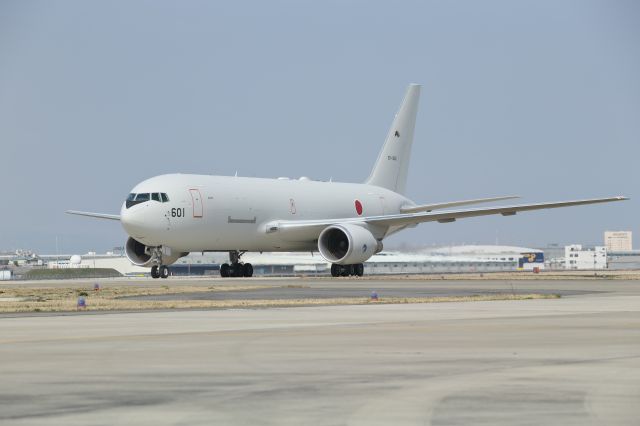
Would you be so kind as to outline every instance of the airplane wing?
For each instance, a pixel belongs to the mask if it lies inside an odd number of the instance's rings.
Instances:
[[[69,210],[64,213],[83,216],[103,219],[116,220],[120,221],[120,215],[108,214],[98,213]]]
[[[267,226],[267,232],[286,231],[293,231],[311,227],[323,227],[335,224],[351,223],[390,226],[404,226],[436,221],[442,223],[453,222],[458,219],[472,217],[500,214],[504,216],[514,215],[518,212],[593,204],[627,200],[628,198],[621,196],[615,197],[569,201],[517,205],[459,210],[452,210],[435,213],[431,212],[405,213],[376,216],[321,220],[283,221],[272,223]]]
[[[465,205],[477,204],[519,198],[519,196],[503,196],[499,197],[477,199],[449,202],[431,204],[423,205],[412,205],[404,206],[400,208],[401,213],[405,213],[428,212],[434,210],[453,207],[457,207]]]

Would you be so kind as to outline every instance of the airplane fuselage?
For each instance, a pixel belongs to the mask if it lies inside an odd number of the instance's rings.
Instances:
[[[274,179],[184,174],[170,174],[153,177],[138,184],[131,190],[133,194],[146,194],[165,193],[169,197],[167,202],[151,200],[127,207],[126,201],[121,208],[121,222],[125,230],[131,237],[148,246],[164,246],[180,252],[201,251],[227,251],[231,250],[264,251],[317,250],[317,233],[310,230],[284,237],[278,232],[272,232],[274,224],[281,220],[304,220],[375,216],[398,213],[401,206],[413,204],[410,200],[399,194],[381,187],[363,184],[315,181],[304,179]],[[374,230],[374,235],[380,239],[392,232],[394,227],[384,227]]]

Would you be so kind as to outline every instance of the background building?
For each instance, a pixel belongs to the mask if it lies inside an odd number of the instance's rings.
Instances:
[[[592,270],[597,269],[607,269],[607,249],[603,246],[596,246],[593,250],[583,249],[582,245],[576,244],[565,246],[565,269],[576,270],[584,270],[588,269]]]
[[[577,270],[609,269],[616,270],[640,270],[640,250],[609,251],[603,246],[592,248],[577,244],[571,245],[552,244],[540,249],[535,249],[515,246],[481,245],[444,246],[400,251],[385,251],[375,255],[364,264],[366,274],[424,274],[514,271],[537,271],[558,269]],[[148,276],[150,269],[133,265],[119,249],[103,253],[90,252],[82,255],[59,254],[55,255],[39,255],[25,251],[20,251],[0,254],[0,270],[10,271],[3,279],[22,279],[23,275],[33,269],[49,268],[54,269],[94,268],[106,270],[113,269],[126,276]],[[242,260],[253,264],[255,276],[330,275],[330,265],[318,253],[263,252],[265,253],[250,253],[243,255]],[[170,267],[172,276],[218,276],[220,265],[228,261],[228,254],[224,252],[196,252],[182,258]]]
[[[365,263],[365,274],[403,274],[465,272],[524,271],[543,270],[545,257],[542,250],[510,246],[488,245],[464,245],[429,248],[411,252],[387,251],[375,255]],[[331,266],[318,253],[290,253],[286,252],[256,253],[251,252],[244,255],[241,260],[254,264],[254,275],[329,275]],[[46,267],[58,269],[71,268],[101,268],[114,269],[124,275],[136,276],[149,274],[149,268],[135,266],[120,252],[108,252],[104,254],[90,252],[83,255],[41,255],[46,261]],[[172,275],[219,275],[220,264],[228,261],[227,253],[197,253],[188,254],[169,267]]]
[[[606,231],[604,234],[604,243],[607,251],[612,251],[616,252],[621,251],[632,251],[632,231]]]
[[[525,270],[544,269],[544,253],[540,250],[509,246],[487,245],[464,245],[433,248],[411,253],[386,251],[375,255],[364,264],[366,274],[392,274],[435,273],[493,272]]]

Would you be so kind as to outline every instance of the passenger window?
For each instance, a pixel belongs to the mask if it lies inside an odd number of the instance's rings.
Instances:
[[[166,193],[161,193],[162,201],[163,202],[168,202],[169,200],[169,199]]]
[[[136,201],[142,202],[144,201],[148,201],[149,199],[149,193],[140,193],[138,194],[137,194],[135,202]]]
[[[152,193],[152,200],[160,202],[160,194],[158,193]]]
[[[133,201],[135,198],[136,194],[134,193],[130,193],[127,198],[126,201]]]

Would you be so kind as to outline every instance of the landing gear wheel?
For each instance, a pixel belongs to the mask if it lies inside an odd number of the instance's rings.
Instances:
[[[242,266],[238,263],[231,263],[229,266],[229,277],[241,277],[243,274]]]
[[[354,269],[355,271],[354,275],[358,275],[356,276],[362,277],[364,273],[364,265],[362,263],[354,265]]]
[[[251,277],[253,274],[253,267],[250,263],[246,263],[242,266],[244,278],[245,277]]]
[[[341,269],[340,265],[336,264],[332,264],[331,267],[331,273],[332,277],[339,277],[341,274]]]
[[[168,278],[169,274],[169,270],[168,266],[164,265],[161,265],[159,269],[159,273],[160,277],[164,279]]]
[[[239,263],[234,263],[232,269],[233,267],[233,276],[236,277],[243,277],[244,275],[244,271],[243,264]]]
[[[152,278],[156,279],[160,277],[160,275],[158,271],[158,265],[154,265],[151,267],[151,271],[150,274]]]
[[[350,275],[352,275],[351,266],[352,265],[341,265],[341,276],[346,277]]]
[[[244,264],[240,262],[240,258],[246,251],[231,250],[233,251],[229,251],[229,256],[230,264],[225,263],[221,265],[220,269],[220,273],[222,277],[251,277],[253,274],[253,266],[249,263]]]
[[[220,275],[225,278],[230,276],[230,268],[229,264],[225,263],[220,266]]]

